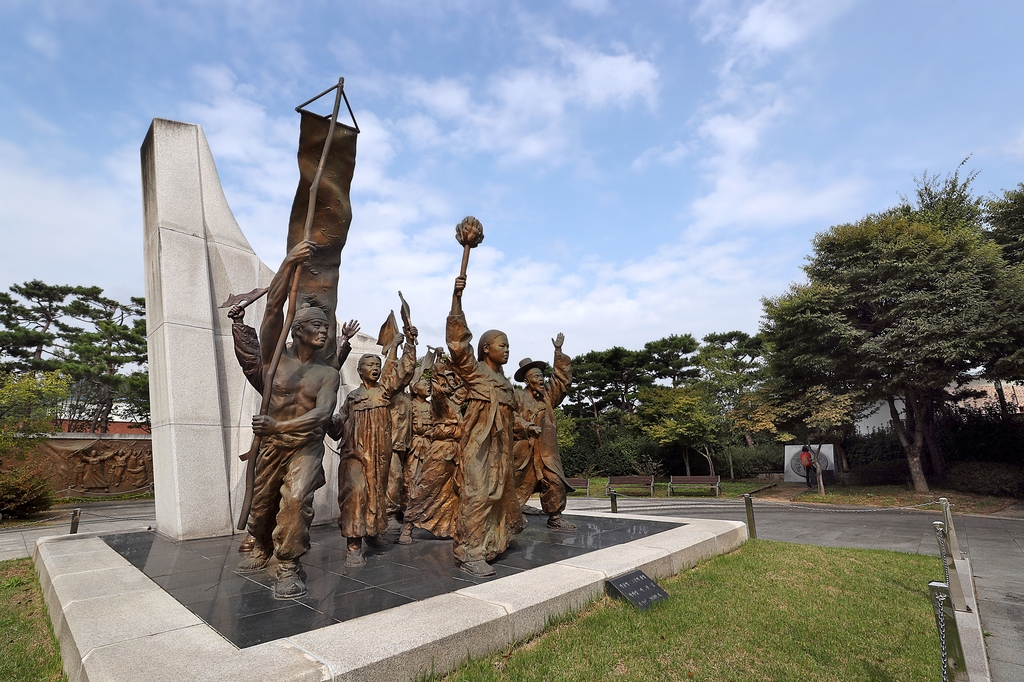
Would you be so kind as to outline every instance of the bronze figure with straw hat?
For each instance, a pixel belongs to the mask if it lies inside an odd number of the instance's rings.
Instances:
[[[565,337],[560,332],[552,342],[555,348],[551,376],[545,380],[544,373],[548,363],[524,358],[514,376],[515,380],[527,384],[525,389],[516,389],[519,415],[539,430],[539,435],[516,440],[514,447],[514,461],[516,493],[519,506],[523,507],[534,493],[540,493],[542,510],[549,516],[547,528],[561,531],[575,531],[575,525],[563,519],[561,514],[565,508],[567,494],[573,491],[564,474],[557,443],[557,428],[554,410],[564,399],[572,378],[570,357],[561,351]]]

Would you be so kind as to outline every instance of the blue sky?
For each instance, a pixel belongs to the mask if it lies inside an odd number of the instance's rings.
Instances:
[[[120,299],[143,294],[139,149],[152,117],[200,123],[208,136],[230,205],[254,248],[272,268],[280,262],[296,178],[297,104],[343,77],[362,131],[353,188],[354,220],[343,263],[340,313],[375,331],[404,291],[427,344],[439,344],[460,255],[452,230],[463,215],[476,215],[485,225],[486,241],[473,255],[465,304],[471,327],[507,329],[514,355],[548,356],[552,335],[564,330],[570,354],[617,344],[635,348],[665,334],[757,329],[761,297],[779,294],[797,279],[813,233],[894,204],[924,171],[946,173],[970,154],[978,191],[988,194],[1024,181],[1023,2],[805,0],[461,2],[136,2],[5,0],[0,15],[0,287],[35,277],[54,283],[98,284]]]

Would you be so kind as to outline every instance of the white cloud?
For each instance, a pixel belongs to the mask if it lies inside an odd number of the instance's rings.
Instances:
[[[31,29],[26,32],[25,39],[26,44],[34,51],[42,55],[51,60],[57,59],[61,53],[61,46],[59,40],[51,32],[40,29]]]
[[[490,78],[484,87],[475,93],[469,82],[450,78],[432,80],[408,79],[401,86],[413,105],[426,109],[407,120],[404,128],[414,144],[422,148],[443,140],[461,151],[495,153],[505,163],[528,162],[563,163],[573,145],[577,111],[607,107],[627,108],[638,102],[655,107],[659,87],[659,73],[653,63],[628,52],[605,53],[587,49],[569,41],[547,36],[540,42],[559,57],[559,66],[512,69]]]
[[[567,0],[567,4],[572,8],[589,13],[596,16],[604,15],[610,12],[612,8],[610,0]]]
[[[70,174],[58,165],[45,166],[36,161],[36,157],[10,141],[0,140],[0,223],[3,227],[3,247],[0,251],[0,267],[5,285],[37,278],[52,284],[95,285],[103,287],[109,296],[121,300],[142,294],[143,268],[139,164],[137,147],[133,158],[127,150],[121,150],[103,160],[98,170],[86,176]],[[53,148],[47,158],[60,159],[68,150]]]
[[[682,142],[677,142],[666,149],[665,145],[657,145],[646,150],[631,163],[631,169],[635,171],[643,171],[653,164],[661,164],[667,166],[676,166],[693,153],[691,146]]]
[[[567,351],[574,353],[621,344],[637,348],[652,338],[687,331],[702,333],[740,325],[753,332],[760,311],[758,301],[748,292],[780,289],[786,282],[759,256],[755,261],[744,242],[711,244],[680,240],[652,246],[650,255],[631,262],[617,262],[582,253],[556,260],[551,249],[541,248],[514,254],[501,252],[488,241],[472,252],[465,306],[472,329],[478,335],[488,328],[504,328],[512,339],[514,362],[526,355],[545,357],[550,353],[550,338],[559,331],[567,333]],[[462,216],[443,188],[396,174],[399,145],[395,130],[405,135],[418,126],[431,135],[429,126],[414,115],[397,124],[379,118],[373,111],[356,111],[362,130],[352,191],[353,221],[340,272],[339,317],[356,318],[372,333],[398,304],[397,290],[405,294],[424,343],[443,344],[444,324],[462,251],[454,238],[454,225]],[[284,251],[285,227],[294,181],[294,150],[294,144],[225,68],[211,67],[197,74],[205,103],[185,106],[206,129],[218,166],[233,169],[223,175],[227,195],[249,239],[270,267],[276,267]],[[437,96],[432,112],[472,105],[468,89],[456,82],[447,82],[420,97]],[[257,200],[255,189],[273,181],[284,185],[276,191]],[[485,230],[492,234],[514,226],[485,220]],[[265,206],[265,221],[256,211],[256,206]]]
[[[812,0],[763,0],[759,2],[731,2],[727,0],[705,0],[695,12],[695,19],[704,25],[704,39],[721,42],[726,48],[718,73],[719,86],[716,98],[701,109],[696,118],[698,136],[710,150],[701,163],[708,192],[695,200],[690,208],[694,235],[725,226],[776,227],[823,219],[854,210],[868,183],[855,176],[825,173],[820,169],[778,159],[764,160],[762,152],[764,138],[788,116],[799,110],[799,88],[784,78],[777,82],[761,80],[761,66],[784,51],[793,51],[817,32],[822,31],[853,4],[847,1],[823,3]]]
[[[792,49],[825,28],[855,4],[857,0],[832,0],[825,2],[818,0],[761,0],[756,2],[729,0],[703,0],[694,13],[694,18],[704,24],[704,41],[724,40],[732,47],[735,56],[742,55],[764,60],[770,53]]]

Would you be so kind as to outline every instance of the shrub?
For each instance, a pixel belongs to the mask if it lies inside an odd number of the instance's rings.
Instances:
[[[561,450],[560,454],[565,472],[570,476],[596,476],[644,474],[659,474],[663,467],[662,450],[657,442],[640,430],[618,425],[606,425],[602,427],[600,445],[592,424],[579,419],[580,424],[571,445]]]
[[[26,466],[6,472],[0,473],[0,512],[4,517],[23,518],[38,512],[47,510],[53,505],[53,492],[48,480],[40,471]]]
[[[762,473],[776,473],[784,471],[784,446],[780,444],[760,444],[750,448],[743,446],[733,446],[732,451],[733,474],[737,478],[750,478]],[[729,476],[729,460],[728,455],[724,450],[712,454],[717,474],[724,478]]]
[[[877,429],[868,434],[854,434],[845,439],[843,445],[850,468],[859,471],[865,466],[878,462],[889,464],[905,459],[905,452],[897,436],[890,429]],[[886,465],[880,465],[879,470],[883,470]]]
[[[1024,467],[1002,463],[986,462],[962,462],[951,465],[945,482],[951,489],[963,492],[1004,497],[1024,498]]]
[[[869,486],[888,485],[902,485],[911,480],[909,468],[906,458],[895,460],[875,460],[852,468],[850,474],[852,483]]]

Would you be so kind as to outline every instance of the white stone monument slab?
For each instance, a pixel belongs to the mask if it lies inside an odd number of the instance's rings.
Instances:
[[[253,251],[234,218],[221,187],[213,157],[201,127],[197,125],[155,118],[141,148],[144,208],[144,248],[156,521],[156,530],[172,538],[183,539],[232,534],[244,494],[245,463],[237,458],[251,446],[251,416],[259,411],[260,396],[246,381],[234,357],[230,318],[218,306],[231,295],[269,285],[274,273]],[[327,484],[315,494],[315,523],[337,519],[337,454],[329,439],[324,462]],[[380,351],[373,338],[361,333],[352,340],[354,350],[342,371],[342,399],[357,382],[356,362],[361,354]],[[265,308],[263,299],[247,308],[245,323],[258,328]]]
[[[800,453],[803,445],[786,445],[784,457],[784,482],[806,482],[804,468],[800,462]],[[833,444],[820,444],[821,452],[819,461],[824,461],[825,465],[821,471],[836,471],[834,452]],[[816,453],[819,445],[814,444],[810,445],[812,453]]]

